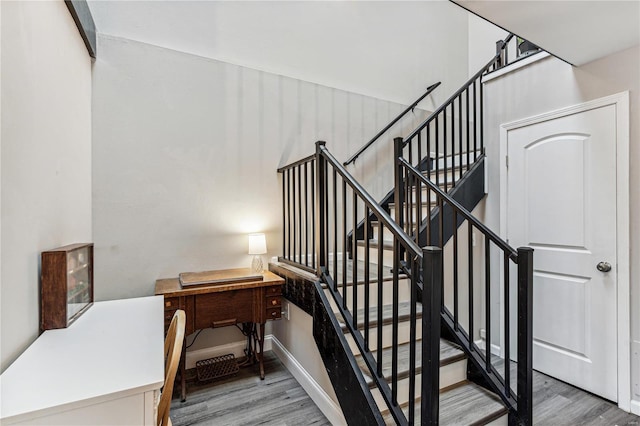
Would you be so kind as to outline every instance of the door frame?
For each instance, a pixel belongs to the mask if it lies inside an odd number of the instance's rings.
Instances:
[[[616,117],[616,244],[617,266],[616,270],[617,298],[617,359],[618,407],[626,411],[631,410],[631,364],[630,267],[629,200],[630,189],[629,182],[629,127],[630,123],[629,112],[629,91],[619,93],[544,113],[500,125],[500,140],[498,157],[500,165],[500,233],[503,238],[507,239],[507,154],[508,132],[520,128],[550,120],[611,105],[615,105]],[[501,318],[501,330],[504,326]],[[504,299],[500,304],[504,307]]]

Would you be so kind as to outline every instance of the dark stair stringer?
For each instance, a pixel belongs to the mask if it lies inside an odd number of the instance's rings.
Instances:
[[[346,420],[349,425],[385,425],[384,419],[374,400],[369,387],[354,357],[349,356],[350,350],[343,331],[335,315],[327,310],[329,304],[319,279],[315,276],[282,264],[269,263],[269,270],[285,279],[285,283],[283,287],[283,296],[311,316],[313,320],[313,335],[320,354]]]
[[[456,184],[455,187],[449,190],[448,195],[470,212],[472,212],[485,195],[485,157],[481,156]],[[439,245],[439,208],[435,207],[431,212],[430,216],[431,236],[431,241],[427,243],[427,221],[423,220],[420,227],[419,242],[419,246],[434,245]],[[449,204],[445,204],[443,210],[443,246],[453,235],[453,210]],[[466,220],[460,217],[457,224],[459,228]]]

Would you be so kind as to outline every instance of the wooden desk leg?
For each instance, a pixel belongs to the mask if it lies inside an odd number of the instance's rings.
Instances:
[[[186,348],[183,343],[181,358],[180,359],[180,365],[181,387],[181,402],[186,402]]]
[[[258,324],[259,329],[258,334],[258,339],[259,337],[258,344],[259,345],[258,352],[258,356],[260,368],[260,376],[261,380],[264,380],[265,376],[263,358],[263,346],[265,334],[265,322]]]

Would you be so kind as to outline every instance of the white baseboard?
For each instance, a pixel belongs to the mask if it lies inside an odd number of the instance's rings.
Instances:
[[[501,348],[499,345],[491,344],[491,354],[497,356],[502,357]],[[486,349],[486,343],[485,339],[481,339],[474,341],[475,344],[479,349],[484,350]]]
[[[246,340],[243,340],[218,346],[200,349],[199,350],[187,351],[185,363],[187,369],[195,368],[196,362],[202,360],[224,355],[228,354],[232,354],[237,358],[244,357],[244,350],[246,347]],[[271,340],[266,337],[264,344],[264,350],[267,351],[272,349],[271,344]]]
[[[270,335],[265,338],[265,347],[268,340],[271,349],[311,398],[332,425],[347,425],[345,420],[340,407],[322,388],[315,380],[280,342],[276,337]]]
[[[640,416],[640,400],[631,400],[630,405],[630,409],[631,413],[636,415]]]

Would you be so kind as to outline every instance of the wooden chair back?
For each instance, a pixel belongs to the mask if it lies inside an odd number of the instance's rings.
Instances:
[[[174,383],[184,343],[186,316],[184,310],[177,310],[173,317],[165,339],[164,349],[165,367],[165,381],[162,390],[158,406],[157,417],[157,426],[167,426],[172,424],[169,418],[170,407],[173,391]]]

